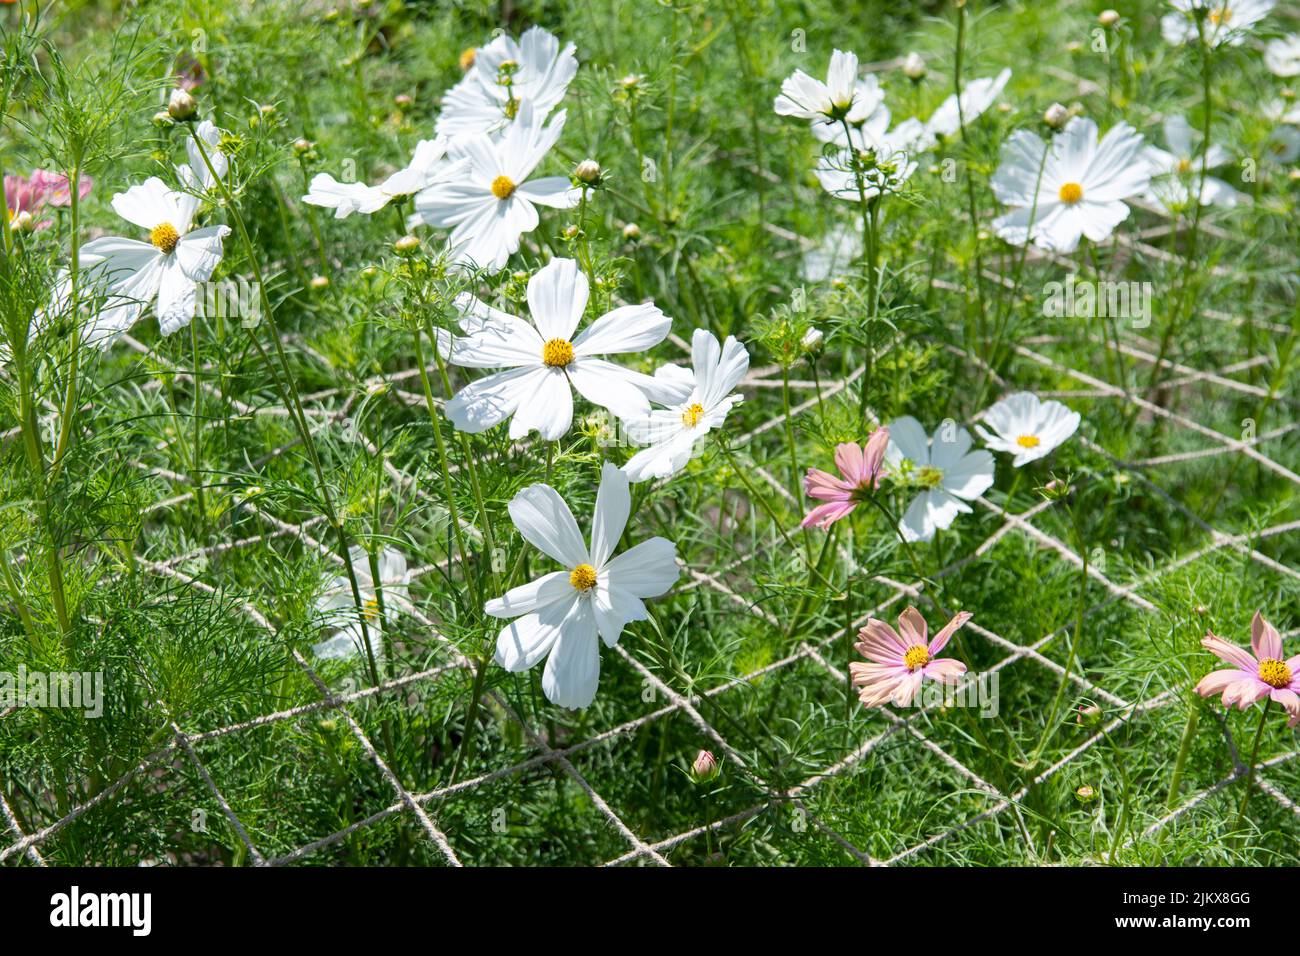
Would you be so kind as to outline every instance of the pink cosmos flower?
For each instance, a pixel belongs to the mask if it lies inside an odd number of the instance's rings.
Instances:
[[[1222,703],[1228,707],[1235,705],[1242,710],[1267,697],[1283,706],[1289,714],[1288,726],[1300,725],[1300,654],[1284,660],[1280,633],[1256,611],[1252,623],[1251,653],[1208,632],[1202,640],[1202,646],[1233,667],[1208,673],[1197,685],[1196,692],[1206,697],[1222,693]]]
[[[62,174],[36,169],[29,178],[10,174],[4,177],[5,202],[13,228],[44,229],[52,224],[51,220],[35,221],[34,216],[44,206],[70,206],[71,198],[67,177]],[[91,178],[83,176],[80,181],[79,199],[89,194],[93,184]]]
[[[882,460],[889,440],[889,431],[885,426],[872,433],[864,448],[852,443],[838,444],[834,457],[842,478],[809,467],[805,479],[805,491],[809,496],[827,502],[813,508],[800,523],[803,528],[812,525],[825,529],[835,522],[849,515],[864,496],[872,492],[879,484]]]
[[[858,634],[863,640],[854,646],[870,663],[852,662],[849,666],[853,684],[862,688],[858,696],[866,707],[875,707],[891,701],[899,706],[909,706],[926,678],[945,684],[956,684],[967,669],[965,664],[954,659],[935,657],[946,645],[954,633],[972,618],[971,612],[960,612],[927,643],[927,623],[915,607],[909,607],[898,618],[898,632],[884,621],[871,618]]]

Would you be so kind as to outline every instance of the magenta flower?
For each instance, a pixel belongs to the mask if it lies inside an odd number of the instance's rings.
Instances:
[[[871,617],[858,634],[863,640],[854,646],[870,663],[852,662],[849,666],[853,684],[861,688],[859,698],[866,707],[875,707],[891,701],[899,706],[910,706],[925,678],[945,684],[956,684],[967,669],[965,663],[949,658],[935,658],[956,631],[972,617],[971,612],[960,612],[927,643],[927,622],[914,607],[908,607],[898,618],[898,632],[883,621]]]
[[[889,431],[885,426],[872,433],[864,448],[852,443],[838,444],[834,458],[842,477],[837,477],[815,468],[809,468],[805,477],[805,491],[808,496],[827,502],[813,508],[800,523],[803,528],[812,525],[825,529],[850,514],[861,500],[878,486],[883,458],[889,439]]]
[[[1202,646],[1233,667],[1208,673],[1196,686],[1196,692],[1206,697],[1221,693],[1223,704],[1228,707],[1235,705],[1242,710],[1267,697],[1283,706],[1289,714],[1288,726],[1300,725],[1300,654],[1283,660],[1282,640],[1277,630],[1257,611],[1252,621],[1251,653],[1208,632],[1202,640]]]
[[[52,223],[51,219],[36,221],[36,215],[43,206],[68,206],[71,200],[67,176],[36,169],[29,178],[11,174],[4,177],[5,201],[12,227],[21,230],[32,230],[48,228]],[[84,198],[92,188],[91,178],[82,176],[80,183],[79,198]]]

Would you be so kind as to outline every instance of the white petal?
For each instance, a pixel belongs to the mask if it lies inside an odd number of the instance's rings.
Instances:
[[[514,673],[529,669],[554,649],[568,618],[572,615],[579,603],[578,594],[571,589],[571,596],[547,605],[537,611],[526,615],[505,626],[499,633],[495,655],[496,662],[508,671]]]
[[[543,482],[524,488],[515,495],[508,507],[513,522],[525,540],[569,569],[585,563],[590,563],[587,549],[571,511],[555,489]]]
[[[526,381],[530,390],[522,396],[510,425],[509,436],[513,439],[524,438],[531,430],[536,430],[544,440],[555,441],[567,434],[572,423],[573,401],[569,381],[561,369],[544,367],[536,368]]]
[[[579,355],[599,355],[645,351],[665,339],[671,327],[671,319],[650,302],[637,305],[623,306],[606,314],[587,327],[573,342],[575,353]]]
[[[542,680],[543,691],[548,699],[556,705],[572,709],[586,708],[593,701],[598,687],[600,666],[597,629],[591,602],[579,599],[563,624],[559,638],[547,661]]]
[[[585,309],[589,295],[588,279],[573,259],[555,258],[530,278],[527,288],[527,295],[531,316],[543,340],[560,339],[567,341],[571,339]]]
[[[605,462],[602,467],[601,480],[594,510],[590,553],[592,563],[598,570],[605,565],[622,536],[630,514],[631,498],[627,476],[610,462]]]
[[[544,369],[525,367],[494,374],[471,383],[463,388],[444,405],[444,413],[458,430],[479,433],[499,423],[515,413],[524,397],[533,395],[537,388],[532,376],[546,374]]]
[[[657,597],[669,590],[678,579],[680,572],[677,564],[674,543],[662,537],[655,537],[642,542],[613,558],[605,567],[605,572],[610,588],[625,591],[639,598]]]

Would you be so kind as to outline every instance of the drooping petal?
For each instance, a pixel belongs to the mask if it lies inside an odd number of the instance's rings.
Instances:
[[[543,690],[548,700],[557,705],[571,709],[585,708],[593,702],[598,686],[600,668],[598,634],[593,608],[590,601],[578,600],[561,626],[559,637],[548,658],[542,680]]]

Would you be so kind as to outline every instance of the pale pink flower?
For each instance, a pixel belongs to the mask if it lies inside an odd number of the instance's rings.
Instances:
[[[1222,704],[1228,707],[1235,705],[1242,710],[1267,697],[1283,706],[1290,716],[1289,727],[1300,723],[1300,654],[1284,660],[1281,635],[1257,610],[1252,621],[1251,653],[1208,632],[1202,640],[1202,646],[1233,667],[1211,672],[1198,683],[1195,691],[1206,697],[1222,693]]]
[[[837,477],[815,468],[809,468],[805,477],[805,491],[809,496],[827,502],[813,508],[801,522],[802,527],[813,525],[824,529],[850,514],[861,500],[878,486],[883,458],[889,439],[889,428],[881,427],[872,433],[865,446],[860,448],[855,442],[838,444],[834,458],[842,477]]]
[[[71,200],[67,177],[62,174],[37,169],[28,177],[10,174],[4,177],[5,201],[11,223],[17,228],[38,229],[48,228],[52,224],[51,220],[36,221],[34,217],[44,206],[68,206]],[[91,178],[82,176],[80,181],[79,198],[83,198],[90,192],[92,185]]]
[[[898,618],[898,632],[883,621],[871,617],[858,634],[863,640],[854,646],[870,663],[853,662],[849,664],[853,684],[861,688],[859,695],[861,702],[868,707],[876,707],[891,701],[899,706],[910,706],[923,681],[929,679],[944,684],[956,684],[967,669],[965,664],[954,659],[935,657],[946,645],[954,633],[973,616],[970,612],[960,612],[927,643],[927,622],[914,607],[908,607]]]

